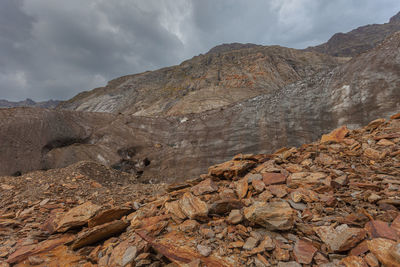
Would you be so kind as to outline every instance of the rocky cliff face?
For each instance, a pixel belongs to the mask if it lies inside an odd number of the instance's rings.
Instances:
[[[303,79],[320,71],[331,69],[339,64],[343,60],[324,55],[276,46],[269,47],[250,45],[229,44],[212,48],[209,53],[195,57],[176,66],[139,74],[126,76],[113,80],[105,87],[82,93],[60,105],[60,108],[65,109],[83,111],[108,112],[148,116],[164,116],[197,113],[231,104],[265,93],[275,92],[287,85]]]
[[[388,38],[379,46],[330,71],[320,72],[316,75],[286,86],[281,89],[221,108],[200,113],[166,117],[162,118],[112,114],[22,109],[13,109],[0,111],[0,140],[3,145],[0,149],[1,173],[6,174],[40,168],[62,167],[82,159],[90,159],[137,173],[142,181],[171,181],[182,180],[193,177],[205,171],[208,166],[224,161],[239,153],[269,153],[282,146],[296,146],[315,140],[320,134],[344,124],[354,128],[378,117],[386,117],[400,109],[400,32]]]
[[[363,26],[351,31],[347,33],[337,33],[330,38],[326,43],[313,47],[309,47],[305,50],[328,54],[333,56],[352,57],[364,52],[374,47],[387,37],[400,30],[400,12],[391,18],[389,22],[384,24],[376,24]]]

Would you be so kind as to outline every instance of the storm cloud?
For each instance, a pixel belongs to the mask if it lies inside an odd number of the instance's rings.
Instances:
[[[288,47],[301,48],[325,42],[336,32],[346,32],[359,26],[375,23],[383,23],[400,10],[400,1],[393,0],[251,0],[110,0],[0,0],[0,99],[18,100],[29,98],[36,100],[59,99],[67,99],[82,91],[105,85],[108,80],[124,75],[146,71],[177,64],[184,60],[205,52],[217,44],[236,42],[269,45],[277,44]]]

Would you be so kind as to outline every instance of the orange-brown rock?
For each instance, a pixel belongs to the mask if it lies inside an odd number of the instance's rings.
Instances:
[[[216,191],[218,190],[218,186],[209,178],[192,187],[191,190],[192,193],[197,196],[200,195],[207,193],[211,193]]]
[[[114,235],[118,234],[125,230],[129,224],[126,222],[120,220],[116,220],[111,222],[93,227],[83,231],[78,234],[70,248],[75,250],[85,246],[90,245]]]
[[[212,166],[209,169],[209,173],[211,176],[228,179],[231,179],[239,177],[245,174],[247,171],[249,169],[255,165],[255,162],[246,160],[241,161],[233,160],[224,163]]]
[[[393,267],[400,266],[400,261],[395,258],[391,255],[391,251],[393,250],[393,247],[396,243],[393,241],[388,239],[380,238],[376,238],[369,241],[368,242],[368,247],[369,249],[379,261],[382,264],[387,267]]]
[[[68,229],[80,227],[86,224],[87,224],[88,220],[95,215],[97,211],[99,211],[101,207],[97,205],[96,205],[89,201],[83,204],[73,208],[59,218],[56,222],[57,228],[56,226],[56,231],[59,232],[64,232],[68,230]]]
[[[388,225],[388,223],[378,220],[372,220],[365,225],[365,228],[371,238],[384,238],[388,239],[397,240],[398,238],[397,232]]]
[[[56,239],[48,240],[42,242],[38,244],[35,244],[24,246],[18,249],[8,257],[7,262],[11,264],[19,262],[26,259],[31,256],[34,255],[40,254],[40,253],[49,251],[68,242],[69,242],[74,239],[73,235],[65,235],[61,237]]]
[[[197,197],[194,196],[190,193],[185,193],[178,203],[179,203],[180,210],[189,218],[192,219],[204,219],[208,214],[208,208],[207,204]]]
[[[311,263],[315,253],[319,250],[313,246],[311,242],[299,239],[296,243],[293,250],[294,256],[297,262],[300,263],[305,264],[309,264]]]
[[[244,178],[236,182],[236,193],[239,199],[241,199],[245,197],[247,193],[248,189],[248,183],[247,178]]]
[[[262,173],[263,180],[264,184],[268,186],[269,185],[280,184],[284,184],[286,181],[286,176],[280,173]]]
[[[349,256],[341,260],[341,263],[345,265],[347,267],[368,267],[368,265],[362,257],[354,256]]]
[[[332,252],[337,252],[346,251],[350,249],[356,245],[365,238],[366,232],[364,229],[356,228],[351,228],[344,224],[337,226],[335,229],[331,226],[325,226],[315,227],[314,230],[321,239],[328,247]]]
[[[261,225],[265,227],[269,230],[288,230],[293,227],[294,219],[294,213],[290,206],[287,202],[283,201],[273,202],[268,203],[262,202],[256,202],[251,206],[244,209],[244,215],[246,219],[254,223]]]
[[[104,210],[100,212],[88,221],[88,225],[89,227],[93,227],[99,225],[116,220],[118,220],[122,218],[122,216],[129,214],[132,210],[131,208],[125,208],[121,207],[123,208],[113,208],[105,210]]]
[[[400,215],[398,215],[393,221],[390,227],[395,231],[396,231],[397,235],[400,236]]]
[[[135,258],[136,258],[138,251],[137,247],[131,242],[129,240],[125,240],[115,247],[112,252],[107,264],[110,266],[121,267],[127,266],[128,264],[132,263]]]
[[[327,134],[322,135],[321,142],[321,143],[330,142],[339,142],[343,141],[343,140],[349,132],[349,131],[346,126],[341,126],[343,127],[338,128]]]
[[[212,214],[223,215],[229,213],[231,210],[236,209],[240,209],[245,205],[239,200],[230,198],[228,199],[224,199],[218,200],[213,203],[209,206],[209,213]]]

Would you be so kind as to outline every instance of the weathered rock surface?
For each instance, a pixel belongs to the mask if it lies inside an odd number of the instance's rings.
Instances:
[[[182,266],[304,266],[399,266],[399,237],[397,233],[400,217],[398,194],[400,187],[400,136],[395,135],[400,131],[400,119],[375,121],[360,129],[350,130],[342,140],[304,144],[297,148],[281,149],[270,155],[239,155],[222,166],[232,166],[233,172],[227,167],[217,177],[210,173],[178,185],[170,185],[167,191],[155,196],[160,189],[155,185],[141,185],[135,189],[126,185],[102,183],[100,187],[92,183],[96,175],[86,177],[74,172],[75,168],[66,168],[54,179],[55,171],[33,173],[17,177],[0,177],[0,223],[5,222],[1,225],[0,246],[0,262],[7,262],[16,266],[27,266],[61,264],[65,266],[123,266],[127,264],[138,266],[164,266],[171,264]],[[252,185],[253,181],[272,171],[278,173],[292,175],[300,172],[298,180],[304,179],[309,182],[291,184],[289,179],[284,183],[273,185],[256,190]],[[80,223],[65,233],[50,233],[43,229],[43,221],[58,214],[56,220],[76,214]],[[115,218],[121,215],[118,211],[129,207],[136,210],[118,219],[86,228],[94,218]],[[237,172],[237,161],[251,160],[254,164],[242,172]],[[363,152],[369,148],[385,153],[383,157],[372,159]],[[237,184],[244,181],[248,183],[246,194],[236,195]],[[288,193],[282,196],[269,192],[271,186],[276,186]],[[196,196],[192,192],[209,185],[212,179],[212,188]],[[34,189],[46,186],[44,191],[30,195],[25,187]],[[377,143],[383,139],[390,140],[392,144],[384,147]],[[95,215],[90,215],[94,205],[103,207]],[[292,203],[304,205],[304,209],[291,208]],[[338,178],[344,176],[348,179],[344,185]],[[373,194],[380,196],[379,201],[369,198]],[[151,187],[153,193],[143,196]],[[227,209],[228,204],[235,207]]]

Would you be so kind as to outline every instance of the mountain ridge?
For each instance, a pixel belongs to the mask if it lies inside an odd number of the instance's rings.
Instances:
[[[179,65],[150,72],[124,76],[113,80],[105,87],[82,93],[69,100],[60,104],[59,108],[73,110],[111,112],[149,116],[164,116],[194,113],[221,107],[265,93],[279,89],[288,84],[302,79],[319,71],[332,68],[342,63],[345,59],[331,57],[327,55],[313,53],[277,46],[254,46],[231,50],[231,45],[223,45],[218,48],[225,52],[210,53],[194,57],[183,62]]]
[[[380,24],[372,24],[359,27],[346,33],[336,33],[325,43],[315,46],[306,48],[305,51],[312,51],[332,55],[332,56],[351,57],[357,55],[371,49],[390,35],[400,30],[400,11],[390,19],[388,23]]]
[[[31,99],[27,98],[26,100],[18,101],[9,101],[4,99],[0,99],[0,108],[5,108],[24,107],[31,107],[50,108],[56,108],[61,102],[62,101],[52,99],[47,101],[44,101],[36,102]]]

